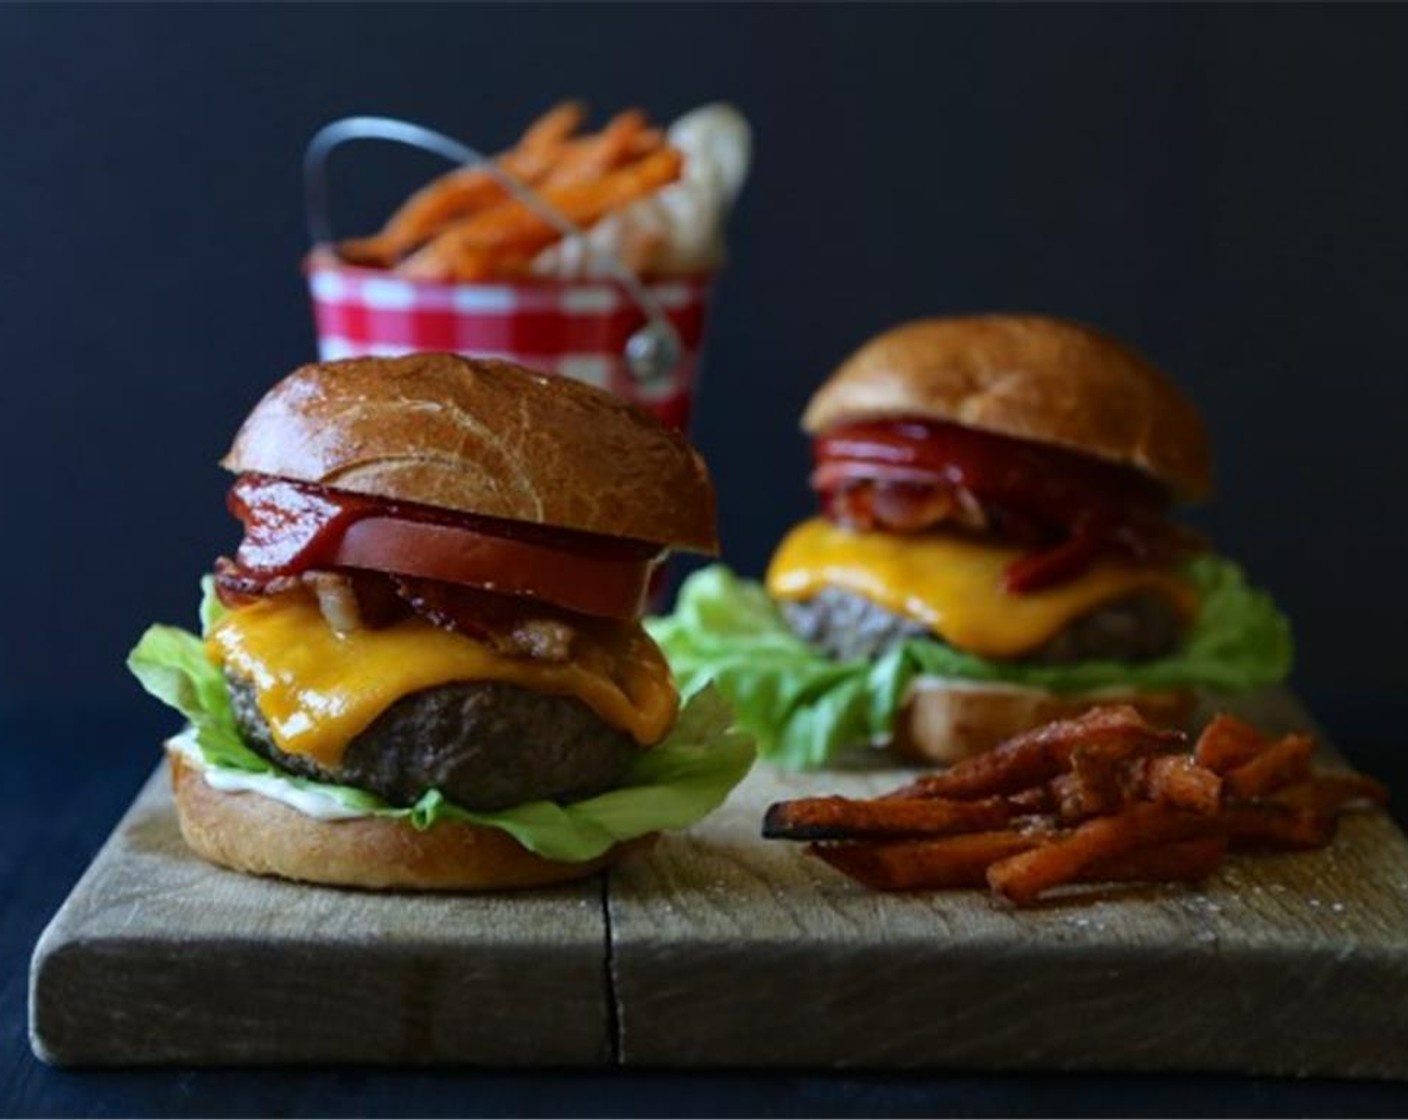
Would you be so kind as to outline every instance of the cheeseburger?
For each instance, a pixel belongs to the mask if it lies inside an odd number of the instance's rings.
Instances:
[[[1245,587],[1238,570],[1170,516],[1177,503],[1204,499],[1211,487],[1208,437],[1196,407],[1148,361],[1112,338],[1074,323],[1039,316],[987,315],[918,321],[889,331],[862,347],[813,395],[801,422],[814,443],[811,480],[821,511],[786,534],[767,569],[766,596],[717,568],[685,588],[680,612],[658,631],[679,672],[713,676],[741,702],[768,751],[785,762],[813,766],[852,741],[889,742],[919,760],[952,761],[986,749],[1013,733],[1100,702],[1125,701],[1166,722],[1189,716],[1198,690],[1249,687],[1280,679],[1290,666],[1288,629],[1267,598]],[[754,644],[767,634],[769,669],[760,673],[738,656],[746,633]]]
[[[728,731],[729,717],[715,696],[699,696],[684,715],[667,663],[638,622],[653,571],[669,548],[715,552],[714,494],[704,463],[680,436],[607,392],[499,362],[425,353],[399,359],[360,359],[302,367],[273,388],[249,415],[222,464],[236,476],[227,501],[244,537],[208,578],[201,639],[167,627],[152,627],[132,655],[131,667],[148,689],[182,710],[192,726],[167,746],[182,834],[199,855],[232,868],[302,880],[373,887],[494,888],[540,884],[589,874],[662,828],[684,825],[713,808],[747,768],[749,744]]]

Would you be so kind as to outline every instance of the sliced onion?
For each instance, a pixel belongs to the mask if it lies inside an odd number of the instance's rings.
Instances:
[[[312,588],[316,595],[321,613],[330,626],[338,633],[349,633],[363,628],[363,622],[356,595],[351,581],[345,576],[331,572],[316,571],[303,574],[303,582]]]

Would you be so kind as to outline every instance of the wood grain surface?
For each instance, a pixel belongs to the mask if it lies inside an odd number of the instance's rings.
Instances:
[[[1383,812],[1359,813],[1345,820],[1332,849],[1294,856],[1235,857],[1206,888],[1162,887],[1113,890],[1088,903],[1054,902],[1020,913],[980,892],[900,895],[870,893],[790,844],[758,841],[758,821],[770,801],[827,791],[863,797],[898,785],[896,772],[785,776],[759,767],[724,809],[685,836],[668,837],[648,857],[617,869],[608,896],[621,1062],[632,1065],[1233,1070],[1273,1074],[1408,1078],[1408,843]],[[1269,730],[1308,725],[1306,714],[1288,697],[1276,692],[1237,706]]]
[[[31,970],[31,1039],[38,1055],[57,1064],[405,1063],[666,1066],[1201,1070],[1408,1079],[1408,842],[1382,812],[1347,818],[1332,849],[1300,856],[1236,857],[1207,888],[1131,888],[1017,912],[979,892],[909,896],[871,894],[789,844],[759,839],[761,812],[771,800],[825,791],[863,795],[894,787],[906,771],[782,775],[760,766],[719,814],[614,870],[604,897],[600,880],[542,892],[491,896],[377,895],[256,880],[208,866],[185,851],[159,770],[40,941]],[[1281,693],[1238,707],[1270,729],[1307,725],[1305,713]]]
[[[39,941],[31,967],[30,1038],[38,1056],[57,1065],[350,1063],[384,1064],[585,1065],[606,1062],[610,1057],[609,1016],[603,974],[604,921],[600,878],[535,892],[476,896],[384,894],[298,885],[245,876],[208,865],[189,852],[179,834],[163,763]]]

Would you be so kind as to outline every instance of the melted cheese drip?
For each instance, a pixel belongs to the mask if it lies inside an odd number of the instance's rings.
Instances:
[[[1173,571],[1102,560],[1069,582],[1034,593],[1014,594],[1002,588],[1002,574],[1021,551],[942,533],[915,535],[849,531],[819,517],[799,524],[783,540],[770,565],[766,584],[773,598],[804,601],[829,585],[859,595],[890,611],[921,622],[953,646],[989,658],[1019,657],[1040,647],[1076,619],[1097,608],[1139,593],[1149,592],[1165,596],[1186,621],[1197,611],[1197,595],[1193,588]]]
[[[348,743],[401,696],[451,682],[490,681],[520,686],[540,693],[577,696],[607,723],[631,734],[643,746],[662,740],[674,721],[679,698],[662,653],[639,627],[621,627],[609,642],[578,633],[571,662],[557,663],[506,656],[470,638],[413,618],[381,630],[361,630],[341,634],[328,627],[312,597],[299,593],[259,601],[226,614],[212,630],[205,645],[209,658],[253,683],[258,704],[280,749],[335,767]]]

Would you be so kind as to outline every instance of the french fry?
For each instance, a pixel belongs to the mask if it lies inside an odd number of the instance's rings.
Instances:
[[[1321,813],[1332,813],[1353,802],[1366,802],[1380,806],[1387,803],[1389,796],[1387,787],[1377,780],[1361,774],[1335,773],[1321,775],[1278,789],[1271,799],[1276,803],[1308,809]]]
[[[1227,842],[1224,836],[1206,836],[1154,847],[1140,848],[1092,865],[1081,876],[1082,881],[1095,882],[1197,882],[1209,877],[1225,858]]]
[[[1011,830],[972,833],[935,840],[811,845],[809,851],[843,873],[869,887],[885,891],[982,887],[985,883],[987,869],[995,862],[1028,850],[1040,842],[1040,836]]]
[[[463,279],[483,268],[485,260],[504,254],[514,258],[535,253],[558,239],[560,232],[527,206],[513,199],[492,207],[450,227],[404,261],[397,269],[405,275],[423,279]],[[672,148],[663,148],[595,180],[542,191],[542,198],[579,226],[589,227],[606,214],[677,179],[683,163],[680,153]]]
[[[896,795],[970,799],[1018,792],[1050,780],[1068,766],[1077,747],[1137,742],[1150,751],[1179,745],[1186,740],[1181,732],[1154,728],[1131,706],[1098,707],[1075,719],[1057,721],[1015,737],[991,751],[960,762],[945,772],[921,777]]]
[[[1266,739],[1256,728],[1236,717],[1225,713],[1215,716],[1205,727],[1198,739],[1194,749],[1194,759],[1200,765],[1218,774],[1223,774],[1252,760],[1268,744]]]
[[[1233,850],[1263,849],[1282,850],[1304,850],[1324,847],[1333,839],[1337,824],[1336,816],[1309,808],[1263,802],[1231,805],[1223,808],[1217,819]]]
[[[520,153],[551,157],[578,131],[586,117],[586,106],[579,101],[567,100],[552,106],[525,130],[514,149]]]
[[[1049,786],[1034,786],[1026,790],[1007,795],[1006,799],[1014,815],[1020,817],[1052,814],[1058,811],[1058,802]]]
[[[344,241],[339,246],[339,254],[348,262],[390,268],[404,255],[431,239],[448,223],[503,201],[507,194],[498,180],[479,168],[460,168],[442,175],[418,190],[396,211],[377,235]],[[555,159],[584,120],[585,107],[576,101],[557,104],[529,127],[516,146],[495,160],[507,173],[529,184],[537,183],[552,170]]]
[[[1056,776],[1045,785],[1054,803],[1056,813],[1063,822],[1071,823],[1079,821],[1092,814],[1087,808],[1087,793],[1081,780],[1077,775],[1068,772]]]
[[[1138,796],[1142,798],[1204,815],[1215,814],[1220,806],[1223,781],[1215,772],[1200,765],[1186,754],[1161,755],[1140,759],[1131,777]]]
[[[821,797],[775,803],[766,812],[762,833],[765,838],[815,841],[955,834],[1003,828],[1013,816],[1013,810],[1003,798],[992,798],[979,801],[901,800],[855,800],[839,797]]]
[[[1115,814],[1091,819],[1063,838],[994,864],[988,871],[989,886],[1019,906],[1034,902],[1044,893],[1063,884],[1076,881],[1090,868],[1134,850],[1214,834],[1215,829],[1208,819],[1154,803],[1135,804]]]
[[[1167,749],[1186,740],[1180,733],[1155,731],[1130,708],[1105,708],[1013,738],[992,752],[867,801],[817,797],[773,805],[764,824],[764,836],[814,841],[808,850],[859,882],[885,891],[987,886],[1016,905],[1029,905],[1056,888],[1076,884],[1201,881],[1213,873],[1229,851],[1320,849],[1332,841],[1341,809],[1353,803],[1384,804],[1389,791],[1376,780],[1353,773],[1316,774],[1311,770],[1312,739],[1295,733],[1270,742],[1250,725],[1227,715],[1214,720],[1191,752]]]
[[[880,843],[812,844],[810,852],[866,886],[887,891],[976,888],[986,885],[988,868],[1002,860],[1038,849],[1042,838],[1032,834],[1007,830],[960,835],[939,840]],[[1227,843],[1222,836],[1208,836],[1161,846],[1137,849],[1094,862],[1068,881],[1072,883],[1167,882],[1197,882],[1210,876],[1224,858]]]
[[[596,135],[579,140],[566,150],[542,182],[542,189],[551,190],[597,179],[632,159],[642,157],[659,148],[663,138],[658,131],[649,129],[647,116],[637,108],[619,113]]]
[[[1279,788],[1304,779],[1309,774],[1309,763],[1315,747],[1314,740],[1304,734],[1289,734],[1269,745],[1253,758],[1226,772],[1223,777],[1223,787],[1229,797],[1245,800],[1264,796]]]
[[[1145,754],[1121,758],[1110,752],[1090,756],[1078,748],[1072,758],[1072,770],[1051,780],[1047,787],[1056,801],[1061,820],[1073,823],[1090,817],[1114,812],[1124,805],[1142,801],[1150,801],[1207,815],[1215,814],[1221,802],[1222,779],[1211,771],[1199,766],[1186,754]]]
[[[1125,801],[1122,776],[1132,758],[1142,745],[1139,740],[1127,737],[1114,743],[1076,747],[1072,753],[1069,773],[1058,778],[1071,780],[1062,797],[1062,814],[1065,819],[1076,819],[1114,811]]]
[[[1053,781],[1053,790],[1060,798],[1063,819],[1073,820],[1114,811],[1127,802],[1144,796],[1139,782],[1131,776],[1143,773],[1143,764],[1153,752],[1165,749],[1166,744],[1145,735],[1131,734],[1079,745],[1072,750],[1069,773]],[[1058,790],[1055,781],[1063,783]]]

